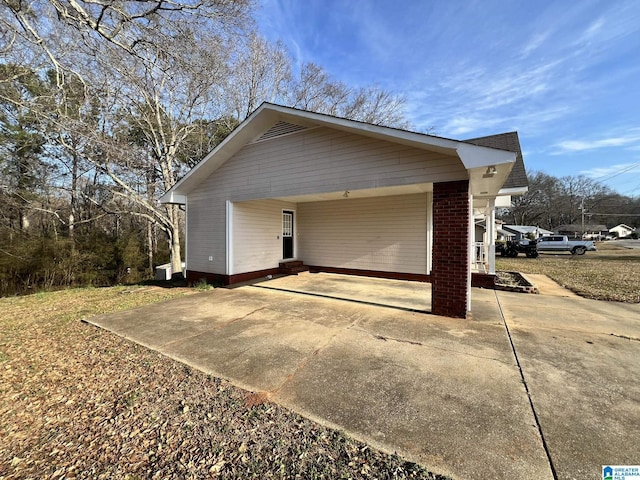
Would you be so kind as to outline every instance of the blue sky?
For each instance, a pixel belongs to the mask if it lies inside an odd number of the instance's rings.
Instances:
[[[640,0],[521,1],[517,0],[262,0],[257,20],[261,33],[271,40],[280,40],[288,47],[296,65],[306,62],[317,62],[336,78],[352,86],[375,84],[407,97],[407,116],[417,129],[446,137],[461,139],[515,130],[519,133],[528,171],[542,171],[555,176],[583,174],[606,184],[623,195],[640,196]]]

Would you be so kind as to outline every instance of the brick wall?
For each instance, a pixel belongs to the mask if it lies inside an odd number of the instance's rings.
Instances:
[[[435,183],[433,194],[433,250],[431,278],[432,282],[432,313],[438,315],[462,318],[466,318],[467,310],[467,295],[468,277],[470,273],[469,252],[469,224],[470,206],[469,187],[468,180],[453,182]]]
[[[474,272],[472,275],[472,287],[477,287],[489,289],[495,289],[495,283],[496,275],[492,274],[478,273]]]

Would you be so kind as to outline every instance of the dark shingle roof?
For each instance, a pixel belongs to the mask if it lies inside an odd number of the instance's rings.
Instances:
[[[518,132],[511,132],[465,140],[465,142],[480,146],[494,148],[511,151],[517,153],[516,161],[509,176],[503,186],[503,188],[511,188],[528,187],[528,181],[519,139]]]

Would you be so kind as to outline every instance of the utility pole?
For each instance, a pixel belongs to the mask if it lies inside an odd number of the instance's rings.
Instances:
[[[582,197],[580,207],[579,207],[581,211],[581,233],[582,231],[581,239],[584,239],[585,233],[585,222],[584,224],[585,216],[584,197]]]

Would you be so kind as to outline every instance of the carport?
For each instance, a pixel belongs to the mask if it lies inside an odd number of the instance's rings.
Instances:
[[[292,261],[309,265],[309,270],[431,282],[432,312],[445,316],[466,317],[470,304],[472,251],[476,250],[471,234],[474,223],[474,208],[481,204],[493,219],[492,213],[495,202],[516,161],[516,151],[405,131],[264,103],[217,147],[161,198],[161,202],[184,204],[187,212],[186,252],[188,281],[194,282],[203,278],[226,284],[262,278],[282,272],[280,264]],[[490,221],[488,228],[492,239],[494,223]]]

